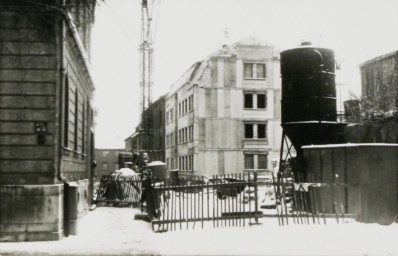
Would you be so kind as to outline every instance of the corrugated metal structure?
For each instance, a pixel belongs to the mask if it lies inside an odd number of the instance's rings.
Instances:
[[[302,147],[306,174],[307,172],[313,174],[314,182],[326,185],[321,188],[321,199],[327,213],[332,213],[336,210],[332,204],[333,197],[337,197],[339,202],[344,202],[345,213],[357,214],[359,220],[366,223],[374,223],[389,224],[397,220],[398,212],[398,144],[368,143],[370,144],[343,144],[312,146],[306,146]],[[331,183],[340,183],[341,186],[331,187]]]

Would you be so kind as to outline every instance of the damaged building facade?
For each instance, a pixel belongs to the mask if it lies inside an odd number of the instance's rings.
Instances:
[[[169,169],[176,169],[196,172],[208,175],[216,174],[239,173],[246,171],[275,171],[279,158],[281,134],[280,119],[280,67],[279,56],[274,47],[253,39],[247,39],[223,48],[200,62],[194,64],[173,86],[166,98],[165,107],[165,127],[166,163]]]
[[[95,0],[78,1],[60,1],[54,0],[32,1],[15,1],[0,1],[0,154],[0,241],[58,240],[64,235],[66,210],[70,205],[64,199],[64,183],[76,186],[76,205],[70,207],[76,208],[75,221],[86,213],[92,197],[92,189],[94,141],[92,100],[94,88],[89,69],[90,33],[94,20]]]
[[[393,111],[398,111],[398,50],[390,53],[374,58],[365,62],[360,65],[361,77],[361,85],[362,93],[369,105],[369,107],[382,112]]]

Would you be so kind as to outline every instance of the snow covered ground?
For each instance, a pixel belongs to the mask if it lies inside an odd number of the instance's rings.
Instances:
[[[78,235],[65,238],[59,241],[41,242],[0,243],[0,255],[7,255],[11,254],[22,255],[46,254],[53,255],[135,255],[139,254],[164,255],[398,255],[397,239],[398,235],[398,223],[387,226],[375,224],[363,224],[353,221],[343,224],[337,224],[335,220],[329,219],[327,224],[295,225],[291,219],[289,226],[279,226],[277,219],[269,218],[260,219],[261,225],[257,225],[241,227],[231,227],[213,228],[209,222],[203,230],[198,222],[193,229],[185,229],[161,233],[153,233],[150,223],[134,220],[134,214],[140,212],[136,209],[126,208],[107,208],[103,207],[91,212],[80,221]]]

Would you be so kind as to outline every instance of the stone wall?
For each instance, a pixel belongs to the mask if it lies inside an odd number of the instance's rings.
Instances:
[[[0,194],[1,198],[0,209],[0,242],[9,241],[27,241],[50,240],[58,240],[62,238],[63,224],[63,185],[9,185],[7,186],[0,186]]]

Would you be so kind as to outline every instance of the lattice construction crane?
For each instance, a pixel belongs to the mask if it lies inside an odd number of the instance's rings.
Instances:
[[[140,97],[141,125],[140,130],[146,130],[146,126],[147,120],[145,120],[144,113],[147,108],[151,105],[152,99],[152,89],[153,83],[152,79],[153,67],[153,34],[151,26],[152,26],[152,15],[154,10],[155,0],[153,0],[148,3],[148,0],[142,0],[141,5],[141,41],[139,49],[139,79],[140,93],[141,93]]]

